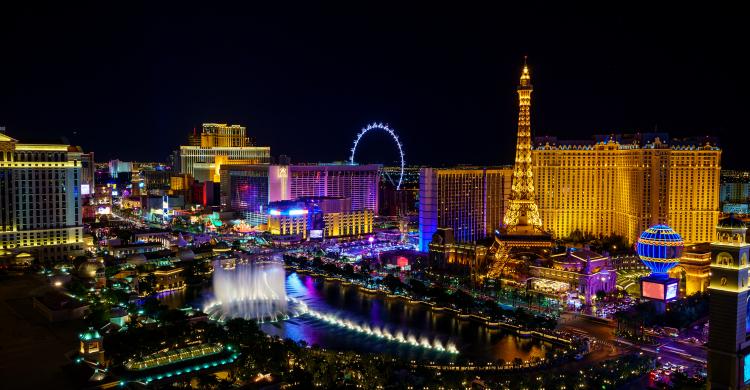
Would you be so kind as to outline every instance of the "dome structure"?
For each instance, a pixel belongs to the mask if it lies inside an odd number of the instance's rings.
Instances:
[[[636,246],[636,250],[641,260],[652,272],[652,276],[660,276],[667,277],[667,272],[678,264],[684,247],[684,242],[681,236],[669,226],[665,225],[654,225],[643,232],[637,242]]]

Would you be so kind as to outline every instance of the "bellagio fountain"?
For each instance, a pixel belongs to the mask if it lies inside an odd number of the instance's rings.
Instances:
[[[222,321],[237,317],[256,320],[260,322],[271,322],[289,318],[290,314],[296,314],[300,308],[290,307],[285,288],[285,271],[282,264],[273,261],[237,260],[228,264],[223,264],[217,260],[214,264],[213,285],[214,299],[207,304],[206,311],[212,318]]]

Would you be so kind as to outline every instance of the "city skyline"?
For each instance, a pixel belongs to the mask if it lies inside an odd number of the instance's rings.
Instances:
[[[723,150],[722,165],[729,168],[741,167],[741,146],[745,140],[741,110],[748,98],[741,92],[746,79],[741,56],[731,50],[738,36],[725,10],[707,11],[705,25],[691,25],[700,15],[688,13],[684,18],[666,17],[659,9],[648,15],[608,14],[595,18],[592,11],[581,9],[484,10],[400,9],[396,12],[312,6],[295,15],[282,15],[274,10],[241,9],[231,15],[208,12],[221,22],[221,29],[195,28],[206,23],[200,16],[147,17],[125,12],[77,25],[87,14],[61,9],[62,18],[22,10],[8,26],[9,49],[15,60],[1,65],[9,92],[0,99],[0,122],[14,138],[28,140],[67,137],[69,142],[97,152],[97,159],[163,160],[184,141],[192,129],[205,122],[234,123],[246,126],[259,145],[271,146],[274,157],[285,153],[295,161],[344,161],[359,129],[372,121],[388,123],[395,128],[404,145],[408,164],[455,164],[506,165],[515,144],[515,107],[511,92],[524,55],[528,55],[536,90],[532,136],[552,135],[564,139],[588,139],[595,134],[665,131],[674,137],[718,135]],[[388,137],[373,134],[362,150],[363,160],[390,159],[395,153]],[[34,19],[39,28],[29,32],[22,28]],[[522,10],[533,18],[514,18]],[[680,33],[683,39],[666,46]],[[114,135],[118,144],[105,142]]]
[[[621,388],[750,389],[750,168],[743,158],[750,136],[743,115],[749,102],[741,13],[721,7],[605,10],[596,5],[460,4],[310,4],[249,4],[218,9],[129,4],[118,9],[65,3],[46,9],[25,4],[12,11],[1,5],[0,46],[0,267],[0,375],[6,388],[134,389],[191,388],[383,389],[388,388],[617,389]]]

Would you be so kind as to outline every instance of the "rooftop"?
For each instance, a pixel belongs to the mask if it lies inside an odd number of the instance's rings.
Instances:
[[[687,150],[702,149],[719,150],[719,143],[718,138],[710,136],[687,137],[681,138],[671,138],[668,133],[660,132],[653,132],[651,133],[614,134],[594,135],[591,139],[579,140],[563,140],[559,139],[555,136],[540,136],[534,138],[533,143],[535,148],[592,150],[597,146],[601,146],[610,145],[619,149],[637,149],[670,148],[674,150]]]
[[[717,228],[730,229],[739,229],[748,228],[745,222],[738,218],[732,213],[728,217],[721,219],[718,223]]]
[[[87,306],[87,304],[67,295],[57,292],[51,291],[53,292],[48,292],[39,297],[35,297],[36,300],[49,309],[53,311],[65,310],[69,310]]]

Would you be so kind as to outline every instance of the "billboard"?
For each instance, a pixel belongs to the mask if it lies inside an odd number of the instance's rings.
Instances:
[[[649,298],[659,300],[663,300],[665,295],[664,284],[648,281],[644,280],[642,284],[642,297]]]
[[[309,238],[314,239],[322,239],[323,237],[323,230],[310,230],[309,233]]]
[[[671,283],[666,286],[666,294],[665,299],[668,300],[672,300],[677,298],[678,284],[676,283]]]
[[[81,195],[88,195],[91,193],[90,190],[90,185],[88,184],[81,184]]]
[[[671,301],[676,299],[678,295],[678,286],[679,280],[673,278],[657,280],[646,278],[642,280],[642,297],[662,301]]]

